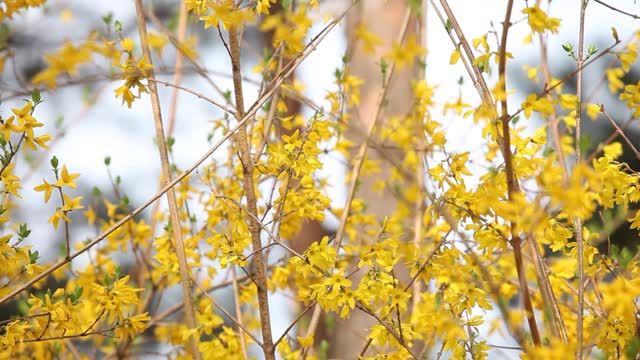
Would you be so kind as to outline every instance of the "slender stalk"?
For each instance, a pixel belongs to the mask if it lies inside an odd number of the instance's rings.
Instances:
[[[416,199],[414,205],[414,234],[413,243],[416,256],[420,253],[423,228],[423,214],[425,210],[424,188],[426,168],[424,161],[426,143],[424,133],[424,119],[420,118],[416,120],[416,127],[417,143],[419,150],[417,150],[419,162],[415,170],[415,174],[417,193]],[[426,47],[427,34],[426,30],[426,19],[427,1],[423,0],[421,6],[420,19],[418,20],[419,28],[419,36],[420,44]],[[422,281],[413,281],[411,313],[415,313],[420,300],[420,294],[422,291]],[[420,80],[424,79],[425,75],[424,68],[418,64],[416,71]],[[426,53],[424,59],[426,65]]]
[[[617,124],[613,119],[606,111],[604,105],[600,105],[600,111],[614,127],[616,131],[617,134],[621,137],[622,137],[626,144],[630,147],[634,154],[637,159],[640,159],[640,153],[638,150],[631,141],[626,135],[621,127],[617,125]]]
[[[166,193],[168,202],[175,249],[178,262],[179,274],[183,297],[185,304],[184,310],[186,326],[190,329],[196,329],[196,322],[195,311],[192,296],[192,281],[185,249],[178,206],[174,190],[171,189]],[[155,129],[156,141],[158,145],[162,171],[162,180],[165,185],[171,180],[171,173],[167,147],[163,125],[159,99],[156,82],[150,81],[149,86]],[[148,59],[150,65],[152,63],[151,54],[147,36],[146,23],[144,16],[144,11],[142,0],[135,0],[136,9],[137,25],[142,48],[144,56]],[[193,359],[200,360],[201,356],[196,338],[193,334],[189,336],[189,345]],[[154,79],[155,76],[152,68],[149,72],[149,78]]]
[[[179,43],[184,43],[186,38],[187,24],[187,15],[186,2],[180,2],[179,9],[177,39]],[[179,93],[178,88],[174,88],[171,97],[169,108],[167,132],[169,135],[173,134],[175,125],[177,108],[178,97]],[[180,86],[183,76],[183,56],[181,51],[177,51],[175,61],[175,71],[173,83]]]
[[[533,342],[537,346],[541,345],[540,334],[537,325],[530,295],[527,283],[525,266],[522,255],[522,239],[516,231],[517,224],[513,221],[510,225],[511,229],[511,244],[513,249],[515,262],[519,283],[522,293],[524,306]],[[512,155],[510,145],[510,137],[509,118],[506,95],[500,98],[501,112],[502,138],[502,152],[504,159],[509,201],[512,200],[515,194],[519,192],[516,175],[513,168]],[[513,5],[513,0],[509,0],[503,24],[503,29],[499,52],[499,83],[501,87],[501,93],[506,94],[506,49],[509,29],[511,25],[510,21]]]
[[[533,234],[529,233],[529,244],[532,255],[534,259],[533,263],[535,268],[538,281],[546,308],[550,307],[554,321],[552,327],[552,331],[555,337],[559,335],[563,342],[568,343],[568,338],[566,329],[553,288],[551,287],[545,264]],[[567,182],[567,172],[565,155],[561,145],[561,136],[559,128],[560,119],[554,113],[550,115],[549,127],[556,153],[562,170],[563,181]],[[548,48],[546,43],[544,34],[539,34],[539,38],[541,50],[541,67],[544,79],[545,86],[551,85],[552,80],[549,68],[548,57]],[[545,94],[548,100],[552,99],[551,93]],[[537,0],[536,4],[539,5],[541,0]]]
[[[255,276],[259,308],[260,321],[263,340],[263,351],[266,360],[275,360],[275,348],[273,343],[268,296],[267,279],[265,265],[267,261],[261,250],[261,225],[258,218],[257,200],[254,181],[254,164],[252,160],[250,145],[248,139],[246,123],[241,126],[236,135],[243,172],[243,182],[248,211],[253,216],[249,216],[249,228],[254,254]],[[229,30],[229,43],[231,58],[237,119],[241,119],[244,115],[244,96],[242,88],[240,57],[240,48],[238,35],[239,29],[232,26]]]
[[[440,0],[441,5],[451,24],[460,42],[459,44],[462,48],[467,56],[468,59],[471,64],[475,64],[475,57],[469,43],[466,38],[447,1],[448,0]],[[492,105],[495,104],[487,84],[478,65],[472,65],[471,68],[473,73],[469,72],[473,80],[474,78],[474,84],[479,93],[484,103]]]
[[[242,316],[240,300],[238,283],[238,279],[236,271],[236,266],[232,265],[231,269],[232,275],[232,287],[234,299],[235,307],[236,318],[237,322],[240,345],[242,353],[244,359],[249,359],[246,344],[244,332],[240,330],[244,327],[242,320]],[[205,294],[208,292],[204,292]]]
[[[583,358],[583,333],[584,291],[584,242],[582,230],[582,219],[578,216],[574,217],[575,229],[575,235],[577,244],[578,278],[578,311],[576,327],[577,342],[576,357],[579,360]],[[588,0],[582,0],[580,12],[579,29],[579,35],[577,61],[577,100],[576,133],[575,147],[576,155],[576,164],[580,165],[582,161],[581,146],[581,138],[582,100],[582,70],[584,51],[584,30],[585,16]]]

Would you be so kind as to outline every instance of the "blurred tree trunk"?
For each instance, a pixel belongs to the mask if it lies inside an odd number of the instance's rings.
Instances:
[[[361,104],[350,111],[353,115],[347,134],[348,138],[354,143],[352,156],[366,137],[367,129],[375,119],[377,102],[383,79],[380,63],[381,58],[391,52],[393,43],[397,42],[408,6],[405,1],[366,0],[361,2],[349,13],[347,21],[347,40],[355,39],[355,31],[361,23],[370,31],[382,39],[383,43],[375,49],[375,54],[371,55],[363,52],[357,43],[351,44],[350,54],[349,72],[364,81],[361,90]],[[377,146],[369,148],[366,158],[379,161],[381,171],[375,176],[369,176],[362,178],[355,197],[365,200],[367,207],[367,213],[375,214],[381,222],[385,216],[390,216],[396,209],[398,201],[390,189],[386,189],[382,195],[372,187],[376,181],[390,178],[393,163],[401,164],[402,154],[399,150],[384,149]],[[353,311],[349,319],[337,320],[336,328],[341,330],[333,332],[331,355],[336,358],[345,359],[355,359],[363,349],[369,329],[376,321],[361,311]],[[413,101],[411,81],[419,76],[415,67],[405,67],[399,70],[397,66],[389,85],[387,100],[384,106],[381,128],[391,116],[409,113]],[[407,36],[416,35],[416,21],[412,18]],[[373,144],[381,144],[375,135],[372,140]],[[355,284],[360,280],[353,278]]]
[[[320,222],[315,220],[310,220],[303,223],[298,233],[291,239],[284,239],[288,240],[292,249],[301,254],[305,252],[312,243],[321,240],[324,235],[331,235],[329,231],[324,228]],[[302,108],[301,102],[279,91],[277,97],[286,104],[286,112],[280,112],[276,111],[276,116],[282,118],[300,115]],[[277,118],[274,122],[276,127],[278,136],[287,135],[291,135],[300,128],[285,129]],[[263,43],[265,47],[270,48],[271,52],[275,53],[277,49],[273,48],[273,31],[268,32],[263,32]],[[322,339],[326,339],[325,328],[320,326],[315,334],[316,344]],[[271,14],[276,15],[284,11],[280,2],[272,5]],[[293,84],[297,73],[293,72],[285,81],[286,84]],[[281,56],[279,60],[283,67],[287,63],[292,59],[286,58]],[[291,181],[288,188],[294,188],[298,185],[298,181]],[[303,307],[299,307],[296,312],[302,311]],[[271,106],[278,106],[273,100]]]

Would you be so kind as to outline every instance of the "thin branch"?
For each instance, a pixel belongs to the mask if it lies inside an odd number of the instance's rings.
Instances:
[[[522,240],[520,236],[516,231],[517,225],[513,220],[510,225],[511,231],[511,241],[517,273],[527,319],[533,342],[537,346],[541,345],[541,340],[533,308],[531,297],[529,293],[527,282],[525,265],[523,261],[521,244]],[[515,195],[520,191],[513,165],[510,136],[509,117],[507,105],[507,99],[505,95],[500,101],[501,107],[502,143],[501,149],[505,164],[505,172],[508,191],[508,197],[511,201]],[[503,24],[503,28],[499,51],[499,85],[503,94],[507,94],[506,89],[506,52],[508,36],[508,32],[511,25],[511,15],[513,7],[513,0],[509,0]]]
[[[426,154],[424,150],[417,150],[418,160],[418,165],[415,170],[415,174],[417,194],[414,204],[414,231],[413,244],[416,255],[420,254],[420,250],[422,247],[423,217],[425,209],[425,198],[424,194],[425,188],[425,180],[426,168],[424,159]],[[427,48],[427,34],[426,19],[427,1],[423,0],[421,6],[420,19],[418,20],[420,44]],[[422,149],[426,148],[426,140],[424,132],[424,125],[423,118],[421,117],[416,120],[416,128],[417,144],[418,148]],[[422,291],[422,282],[413,281],[411,312],[413,315],[417,310],[418,305],[420,301],[420,294]],[[425,76],[424,66],[417,64],[418,79],[423,80]],[[426,64],[427,55],[425,52],[424,59],[424,64]]]
[[[545,84],[545,89],[536,95],[536,100],[541,98],[545,96],[555,89],[571,79],[584,69],[592,64],[607,54],[609,54],[615,47],[621,43],[620,40],[616,40],[614,43],[604,50],[593,56],[587,61],[582,62],[576,69],[569,73],[562,79],[553,84]],[[510,115],[510,119],[512,119],[521,113],[525,109],[521,107],[514,113]]]
[[[582,360],[583,356],[583,348],[584,296],[584,241],[582,229],[582,220],[579,215],[574,217],[575,229],[575,236],[577,244],[578,278],[578,311],[576,327],[577,337],[577,343],[576,356],[578,360]],[[586,9],[588,4],[588,0],[582,0],[580,10],[578,51],[577,58],[577,105],[575,145],[576,157],[576,164],[582,163],[581,142],[581,133],[582,129],[581,125],[583,101],[582,100],[582,86],[583,88],[582,70],[584,50],[584,26]]]
[[[167,86],[171,87],[177,90],[181,90],[190,93],[203,100],[207,102],[236,117],[236,113],[233,109],[210,98],[201,93],[195,91],[177,84],[159,80],[155,79],[147,79],[150,81]]]
[[[263,347],[263,346],[259,340],[253,336],[253,334],[247,329],[232,315],[222,306],[217,303],[196,281],[195,284],[205,297],[216,307],[236,325],[243,332],[247,334],[258,346]]]
[[[612,6],[608,4],[603,1],[599,0],[595,0],[593,1],[614,11],[628,16],[633,18],[634,19],[640,19],[640,16],[621,10]]]
[[[463,49],[466,54],[468,59],[471,64],[471,67],[475,76],[472,76],[472,79],[475,79],[474,84],[479,93],[481,98],[484,103],[494,106],[494,101],[488,86],[478,65],[473,65],[475,62],[475,57],[460,25],[446,0],[439,0],[458,38]]]
[[[600,106],[600,112],[604,114],[611,124],[615,127],[616,131],[623,139],[632,150],[637,159],[640,159],[640,153],[623,131],[606,111],[604,106],[602,103]]]
[[[241,349],[244,360],[249,359],[246,344],[244,337],[244,332],[240,330],[244,328],[242,320],[242,316],[238,283],[238,278],[236,270],[236,266],[235,264],[231,266],[232,280],[232,288],[234,300],[235,309],[237,320],[237,324]],[[202,291],[208,298],[208,292]]]
[[[242,173],[243,189],[246,200],[248,211],[254,217],[250,217],[248,224],[253,249],[255,253],[254,260],[255,274],[262,339],[262,348],[266,360],[275,360],[275,349],[272,336],[270,311],[268,299],[267,277],[265,266],[267,260],[261,250],[261,229],[260,224],[257,220],[258,212],[254,181],[254,164],[251,157],[251,146],[247,138],[247,127],[244,123],[237,133],[235,139],[238,145],[239,157],[242,164]],[[240,57],[240,47],[238,35],[240,30],[233,25],[228,31],[230,49],[229,54],[231,59],[236,110],[236,118],[240,119],[244,113],[244,95],[242,85]]]
[[[317,302],[313,301],[297,316],[285,330],[281,336],[275,341],[274,346],[278,347],[278,345],[287,335],[300,320],[310,309],[314,308]]]
[[[173,233],[175,251],[178,262],[179,276],[185,305],[184,310],[186,326],[191,330],[197,329],[195,310],[192,295],[192,281],[183,236],[179,210],[174,190],[172,187],[166,194],[169,209],[172,233]],[[163,124],[159,98],[156,83],[151,80],[148,85],[151,101],[156,140],[158,147],[161,164],[162,174],[162,180],[165,184],[171,180],[171,167],[168,155],[168,151]],[[144,11],[142,0],[135,0],[137,24],[142,49],[144,55],[148,60],[150,65],[152,65],[151,53],[147,35],[146,22],[144,16]],[[201,360],[201,355],[199,350],[197,340],[194,334],[189,334],[189,342],[191,350],[191,356],[196,360]],[[150,69],[148,79],[156,79],[152,68]]]

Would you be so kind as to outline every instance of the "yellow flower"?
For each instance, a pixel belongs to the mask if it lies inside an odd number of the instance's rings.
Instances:
[[[382,40],[375,34],[369,31],[369,29],[364,23],[360,23],[355,31],[355,35],[356,39],[362,41],[363,51],[367,54],[373,54],[375,51],[375,47],[382,44]]]
[[[85,207],[80,204],[80,203],[83,197],[82,196],[71,199],[67,195],[63,193],[64,204],[65,203],[61,209],[62,211],[66,212],[78,209],[82,209]]]
[[[63,166],[60,177],[59,178],[54,185],[58,187],[61,187],[66,186],[72,188],[76,188],[77,186],[74,180],[78,178],[81,175],[77,173],[69,173],[65,164]]]
[[[142,333],[148,326],[144,323],[152,320],[146,311],[145,313],[133,316],[126,318],[120,326],[116,327],[115,331],[115,335],[122,341],[128,338],[132,338]]]
[[[126,319],[123,313],[126,305],[136,305],[139,301],[137,293],[143,290],[139,288],[132,288],[127,285],[129,279],[128,275],[120,279],[109,285],[93,284],[94,295],[98,303],[98,311],[106,310],[109,315],[108,317],[111,322],[114,318],[119,321]]]
[[[44,192],[44,200],[46,204],[49,200],[51,196],[54,187],[53,185],[48,183],[44,178],[43,180],[43,184],[34,187],[34,190],[38,192]]]
[[[560,19],[556,18],[551,18],[542,10],[537,6],[528,7],[522,10],[522,13],[528,16],[528,21],[529,25],[534,32],[543,33],[547,30],[551,31],[553,33],[557,33],[560,23]]]
[[[395,62],[396,66],[400,69],[405,66],[411,66],[413,63],[416,57],[426,55],[426,49],[422,47],[418,43],[415,35],[411,34],[408,37],[404,45],[396,43],[393,44],[393,48],[391,53],[387,55],[391,60]]]

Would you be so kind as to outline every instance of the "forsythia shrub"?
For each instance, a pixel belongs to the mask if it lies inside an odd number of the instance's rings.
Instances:
[[[103,19],[109,31],[91,33],[43,54],[45,66],[24,89],[32,95],[21,106],[7,107],[3,98],[0,119],[0,178],[3,187],[0,208],[0,304],[12,310],[8,318],[0,322],[0,359],[107,358],[142,357],[148,344],[161,344],[164,356],[183,359],[318,358],[326,357],[315,335],[320,313],[346,318],[359,311],[373,320],[359,354],[337,354],[344,358],[389,359],[456,358],[485,359],[498,345],[486,340],[495,330],[509,335],[517,345],[510,348],[522,359],[609,358],[637,359],[640,353],[640,261],[633,247],[597,250],[609,237],[616,216],[640,229],[640,179],[638,171],[620,160],[626,144],[637,158],[636,142],[621,129],[594,149],[584,146],[582,126],[586,115],[596,121],[616,123],[597,99],[585,101],[581,77],[598,61],[610,60],[602,81],[635,118],[640,112],[640,83],[625,83],[637,59],[640,31],[627,41],[620,40],[614,28],[610,48],[585,47],[582,26],[578,42],[562,45],[576,69],[561,79],[552,78],[546,60],[537,67],[525,67],[528,79],[543,84],[538,93],[520,94],[524,101],[514,108],[515,87],[505,70],[514,57],[507,42],[510,27],[528,27],[527,41],[544,48],[564,24],[546,12],[543,1],[529,1],[520,14],[508,0],[503,27],[469,40],[445,0],[435,6],[456,50],[446,56],[451,64],[463,62],[480,101],[459,95],[443,103],[438,87],[424,76],[411,80],[411,107],[387,116],[383,113],[395,73],[403,69],[424,69],[427,50],[417,30],[425,28],[424,2],[394,0],[406,7],[406,22],[390,52],[378,59],[380,77],[366,80],[355,75],[346,54],[321,107],[303,96],[302,85],[290,77],[294,70],[361,1],[345,1],[345,11],[324,22],[322,30],[312,34],[312,25],[323,18],[318,0],[180,0],[178,30],[169,29],[139,0],[134,1],[139,37],[127,36],[110,15]],[[114,204],[100,193],[79,195],[77,181],[83,171],[50,154],[51,173],[33,188],[23,187],[21,159],[47,153],[53,136],[44,132],[38,106],[51,91],[81,82],[85,70],[95,68],[116,85],[114,100],[130,108],[134,102],[151,101],[162,173],[158,194],[135,210],[122,195]],[[164,134],[157,84],[169,85],[197,96],[225,113],[211,123],[211,149],[189,168],[181,169],[170,161],[172,139]],[[170,46],[204,78],[208,73],[199,64],[195,38],[184,35],[190,17],[203,30],[223,39],[234,88],[209,95],[156,79],[157,62]],[[48,221],[53,231],[64,232],[66,254],[51,264],[40,260],[40,239],[29,238],[35,218],[19,224],[13,216],[26,192],[41,192],[44,202],[57,204]],[[253,71],[261,75],[260,92],[251,104],[244,95],[240,56],[243,31],[252,27],[269,34],[269,49]],[[348,159],[347,200],[342,208],[332,208],[328,181],[317,174],[328,155]],[[446,124],[454,118],[482,128],[482,154],[450,148]],[[306,222],[324,220],[327,215],[339,219],[338,231],[298,252],[290,242]],[[368,80],[381,89],[374,117],[355,139],[348,131],[363,101],[361,90]],[[358,189],[365,178],[373,178],[375,190],[394,194],[397,200],[391,216],[377,218]],[[275,294],[286,294],[301,303],[284,334],[275,333],[271,325],[278,310],[267,300]],[[384,43],[372,26],[356,25],[350,44],[371,55]],[[45,1],[1,1],[0,18],[10,28],[11,20],[45,5]],[[382,163],[367,156],[381,145],[399,155],[386,178],[378,177]],[[71,236],[79,214],[99,232],[93,239],[79,243]],[[314,110],[313,116],[290,115],[286,99],[298,99]],[[232,288],[236,310],[225,309],[211,291]],[[180,286],[182,300],[160,312],[163,293]],[[150,217],[137,216],[161,196],[167,198],[168,208],[154,207]],[[117,253],[133,254],[135,267],[123,272]],[[11,71],[4,63],[20,61],[4,50],[0,59],[0,71]],[[90,261],[84,268],[69,265],[80,255],[89,253]],[[567,81],[577,81],[577,93],[565,92]],[[580,17],[584,20],[586,8],[596,4],[582,0]],[[209,157],[223,148],[229,154],[226,159]],[[221,282],[211,280],[221,271],[229,275]],[[195,218],[192,209],[200,209],[207,218]],[[523,121],[535,116],[544,122]]]

